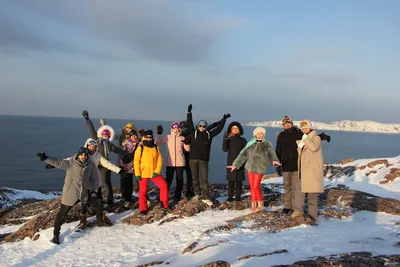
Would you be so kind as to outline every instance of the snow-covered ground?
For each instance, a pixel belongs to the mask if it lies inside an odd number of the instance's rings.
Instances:
[[[61,194],[60,192],[50,192],[42,193],[37,191],[27,190],[21,190],[9,188],[2,186],[0,186],[0,208],[4,208],[15,205],[19,203],[24,199],[34,199],[43,200],[55,198]]]
[[[319,130],[330,130],[345,131],[364,132],[387,133],[400,133],[400,124],[390,124],[382,123],[371,121],[353,121],[345,120],[343,121],[338,121],[330,123],[326,123],[311,121],[313,127]],[[246,126],[256,126],[273,127],[282,128],[282,124],[281,121],[267,121],[263,122],[249,122]],[[294,125],[299,126],[300,121],[294,121]]]
[[[400,241],[399,227],[394,224],[400,221],[400,216],[366,211],[357,212],[352,216],[342,220],[321,218],[318,226],[303,225],[272,234],[261,230],[252,230],[246,227],[237,228],[230,231],[216,232],[208,235],[200,236],[205,230],[226,224],[229,219],[248,214],[250,210],[236,211],[222,211],[208,210],[193,217],[175,220],[161,225],[156,223],[140,226],[129,225],[118,223],[121,219],[132,214],[132,212],[109,216],[116,224],[110,228],[94,228],[82,233],[73,232],[78,222],[69,223],[62,226],[61,240],[62,244],[58,246],[49,242],[52,236],[53,227],[40,232],[41,238],[35,242],[29,239],[14,243],[5,243],[0,245],[0,266],[134,266],[156,261],[168,261],[170,266],[196,266],[218,260],[225,260],[233,266],[271,266],[277,264],[288,264],[311,257],[358,251],[368,251],[374,254],[399,254],[399,248],[394,245]],[[386,184],[378,184],[392,168],[400,168],[400,157],[386,158],[392,166],[387,167],[383,164],[357,171],[350,177],[346,176],[333,181],[325,180],[325,185],[345,184],[349,188],[371,193],[379,196],[400,199],[400,178]],[[200,242],[196,248],[223,242],[194,254],[190,252],[182,255],[183,250],[194,241]],[[288,253],[251,258],[246,260],[237,260],[241,256],[271,252],[286,249]],[[362,159],[341,166],[362,166],[376,159]],[[16,226],[0,228],[0,234],[14,231]],[[262,181],[266,184],[282,182],[282,177]],[[376,174],[364,175],[374,169]]]

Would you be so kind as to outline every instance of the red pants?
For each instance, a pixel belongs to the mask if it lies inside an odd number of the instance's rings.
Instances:
[[[161,175],[160,175],[155,178],[142,178],[139,182],[139,210],[142,211],[147,211],[147,197],[148,181],[151,180],[160,190],[160,201],[164,204],[164,208],[168,208],[168,187],[166,182]]]
[[[259,174],[247,172],[249,183],[251,196],[251,200],[254,201],[263,201],[263,197],[260,189],[260,185],[263,174]]]

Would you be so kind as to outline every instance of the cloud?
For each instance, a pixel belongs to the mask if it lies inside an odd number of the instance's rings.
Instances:
[[[28,10],[42,15],[53,20],[72,25],[90,34],[95,35],[107,41],[116,42],[124,46],[143,57],[161,61],[187,63],[198,62],[207,60],[209,52],[213,45],[225,30],[242,25],[246,22],[242,19],[233,17],[221,17],[205,20],[195,19],[185,8],[180,1],[166,1],[162,0],[150,1],[120,1],[116,4],[109,0],[87,1],[72,1],[59,2],[47,1],[21,1],[17,3]]]
[[[350,74],[318,73],[304,73],[298,72],[296,73],[288,73],[273,75],[275,78],[291,82],[299,83],[303,83],[304,85],[315,86],[322,86],[322,87],[326,86],[345,85],[349,85],[353,84],[359,80],[355,76]]]

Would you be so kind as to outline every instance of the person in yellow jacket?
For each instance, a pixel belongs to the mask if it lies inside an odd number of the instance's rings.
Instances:
[[[142,139],[143,146],[138,146],[135,152],[134,157],[134,167],[135,177],[139,182],[139,211],[143,214],[147,214],[148,210],[147,203],[147,197],[148,181],[151,180],[160,190],[160,200],[164,208],[168,210],[168,187],[166,182],[160,174],[162,169],[162,157],[161,153],[159,149],[155,144],[152,130],[147,130],[144,135]]]

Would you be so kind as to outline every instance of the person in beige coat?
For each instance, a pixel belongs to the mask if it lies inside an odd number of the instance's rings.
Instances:
[[[298,145],[298,173],[300,181],[294,189],[294,211],[291,216],[293,218],[303,216],[304,212],[303,210],[304,206],[305,194],[308,194],[308,214],[317,221],[318,217],[318,194],[324,192],[323,158],[321,142],[321,139],[313,128],[310,121],[301,121],[300,126],[303,136],[301,141],[297,141]]]

